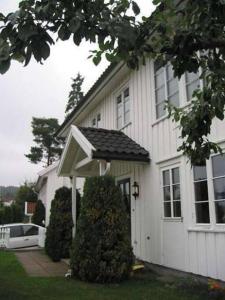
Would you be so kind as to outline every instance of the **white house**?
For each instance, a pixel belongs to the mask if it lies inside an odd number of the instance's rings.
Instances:
[[[56,190],[64,186],[71,188],[71,182],[70,178],[68,178],[58,177],[57,172],[57,168],[59,163],[58,161],[40,171],[38,174],[38,179],[36,184],[35,189],[38,193],[38,199],[40,199],[43,203],[45,207],[46,213],[45,221],[45,225],[48,226],[49,222],[50,215],[51,203],[54,198]]]
[[[122,63],[110,65],[89,91],[83,100],[61,126],[58,135],[68,139],[58,167],[58,176],[73,177],[73,190],[75,191],[77,178],[95,175],[111,174],[115,176],[118,183],[129,201],[131,224],[131,239],[134,252],[136,256],[144,261],[188,272],[225,280],[225,156],[214,155],[206,162],[205,166],[192,168],[185,157],[176,151],[180,143],[178,125],[169,120],[163,107],[165,98],[176,105],[181,106],[188,106],[193,90],[202,84],[198,78],[198,74],[187,74],[178,82],[173,76],[171,64],[161,67],[152,61],[147,61],[146,66],[140,66],[139,71],[131,71]],[[221,147],[225,149],[225,122],[214,120],[212,128],[212,140],[219,143]],[[73,191],[73,215],[75,219],[75,211],[76,193]],[[136,191],[136,197],[132,196]]]

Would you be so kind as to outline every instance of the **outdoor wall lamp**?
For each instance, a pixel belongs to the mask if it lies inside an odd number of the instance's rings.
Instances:
[[[136,201],[136,199],[139,195],[139,186],[137,182],[135,180],[132,186],[133,190],[134,191],[132,195],[133,195],[135,199]]]

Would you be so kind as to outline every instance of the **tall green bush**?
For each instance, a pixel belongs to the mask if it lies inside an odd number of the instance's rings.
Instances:
[[[120,188],[116,186],[113,178],[108,176],[103,177],[94,177],[86,179],[84,190],[84,194],[82,199],[81,210],[77,225],[76,234],[71,253],[71,267],[73,275],[83,280],[93,282],[103,283],[118,282],[128,278],[130,273],[133,261],[133,257],[128,228],[128,220]]]
[[[24,212],[23,214],[22,208],[18,205],[13,203],[11,206],[0,206],[0,224],[6,224],[22,222],[23,220]]]
[[[56,191],[54,200],[52,201],[50,219],[49,226],[47,227],[45,248],[47,253],[52,259],[54,261],[58,261],[62,258],[69,258],[70,250],[72,242],[72,230],[73,226],[72,213],[72,196],[71,189],[65,188],[67,187],[62,187]],[[78,191],[76,196],[79,197]]]
[[[44,225],[45,217],[45,207],[40,199],[39,201],[38,199],[35,211],[32,217],[32,223],[33,223],[37,225],[42,226]]]

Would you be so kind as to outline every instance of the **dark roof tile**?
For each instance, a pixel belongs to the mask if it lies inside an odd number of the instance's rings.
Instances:
[[[117,130],[110,130],[98,128],[86,127],[78,127],[81,132],[94,147],[97,150],[93,152],[93,157],[97,159],[116,160],[141,161],[145,162],[149,162],[149,152],[142,147],[122,132]]]

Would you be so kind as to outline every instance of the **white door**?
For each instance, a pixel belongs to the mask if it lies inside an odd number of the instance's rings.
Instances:
[[[23,229],[21,225],[14,225],[10,226],[9,225],[10,231],[10,235],[8,247],[11,248],[17,248],[24,247],[24,238]]]
[[[38,245],[38,241],[39,227],[34,225],[23,225],[24,237],[24,246],[22,247],[29,247]]]

